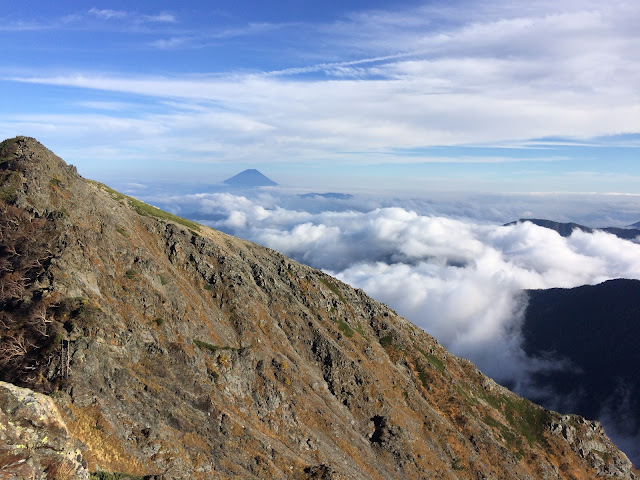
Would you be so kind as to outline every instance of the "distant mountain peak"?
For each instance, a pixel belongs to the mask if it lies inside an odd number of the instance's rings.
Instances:
[[[265,186],[277,186],[278,184],[264,175],[256,169],[247,169],[232,177],[224,181],[223,183],[228,185],[252,187]]]

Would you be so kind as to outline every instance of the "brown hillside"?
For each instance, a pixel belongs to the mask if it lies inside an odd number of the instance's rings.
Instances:
[[[0,379],[52,395],[73,437],[86,445],[83,455],[90,469],[169,478],[222,479],[553,479],[634,478],[628,459],[612,445],[599,424],[547,411],[495,384],[467,361],[449,354],[437,341],[362,292],[276,252],[172,216],[82,177],[34,139],[21,137],[0,143],[0,316]]]

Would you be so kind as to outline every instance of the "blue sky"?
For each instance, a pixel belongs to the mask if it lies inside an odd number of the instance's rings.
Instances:
[[[91,179],[145,183],[180,181],[201,189],[247,168],[257,168],[283,185],[347,190],[364,186],[383,189],[508,192],[611,192],[640,194],[640,12],[636,0],[528,2],[498,1],[476,2],[366,1],[318,2],[293,0],[274,2],[167,2],[3,1],[0,16],[0,113],[0,137],[34,136]]]

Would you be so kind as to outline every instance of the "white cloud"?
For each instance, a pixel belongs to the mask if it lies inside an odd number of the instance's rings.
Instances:
[[[181,47],[186,44],[192,41],[192,37],[170,37],[170,38],[154,40],[154,41],[148,43],[148,45],[155,48],[164,49],[172,49]]]
[[[231,127],[217,134],[215,127],[192,137],[197,144],[215,139],[229,159],[243,159],[256,155],[270,162],[293,157],[300,161],[313,161],[344,151],[365,153],[340,157],[345,161],[367,161],[368,155],[385,155],[390,163],[408,158],[401,150],[437,145],[526,143],[530,138],[559,137],[583,139],[638,132],[640,109],[636,93],[640,78],[639,30],[640,12],[632,2],[600,3],[518,4],[492,3],[467,9],[460,19],[461,7],[454,11],[426,7],[400,12],[381,11],[354,16],[348,21],[325,26],[289,25],[294,36],[310,29],[317,33],[317,42],[303,47],[325,51],[328,43],[336,55],[325,53],[324,59],[338,59],[262,73],[229,71],[208,75],[175,74],[165,77],[89,73],[11,77],[13,81],[64,86],[137,95],[160,102],[176,101],[206,109],[205,122],[220,116],[220,110],[231,112],[238,125],[260,126],[251,138],[226,135]],[[211,32],[196,32],[191,36],[171,34],[146,44],[167,49],[182,47],[207,38],[228,38],[239,34],[264,35],[283,27],[266,23]],[[162,120],[176,132],[144,138],[148,146],[185,134],[180,127],[186,120],[179,109],[170,109]],[[108,19],[135,15],[124,11],[91,9],[92,14]],[[160,14],[168,22],[173,16]]]
[[[77,103],[79,106],[97,110],[105,110],[118,111],[137,107],[132,103],[119,102],[113,101],[83,101]]]
[[[149,22],[170,23],[177,23],[177,18],[173,14],[165,12],[160,13],[152,15],[144,15],[143,18]]]
[[[122,10],[104,9],[91,8],[88,13],[99,18],[108,20],[115,19],[121,19],[127,17],[128,13]]]
[[[140,14],[136,12],[120,10],[106,9],[100,9],[93,7],[88,12],[89,14],[95,17],[106,20],[118,20],[127,19],[136,23],[177,23],[177,18],[172,14],[167,12],[163,12],[155,14]]]

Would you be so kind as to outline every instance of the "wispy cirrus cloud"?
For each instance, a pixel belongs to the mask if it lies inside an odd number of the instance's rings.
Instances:
[[[175,15],[167,12],[161,12],[163,13],[148,15],[144,15],[143,18],[147,21],[151,22],[166,23],[177,23],[177,19]]]
[[[149,46],[165,50],[192,49],[196,48],[199,49],[207,48],[208,43],[211,42],[218,44],[222,41],[243,37],[259,37],[267,33],[290,27],[290,24],[279,24],[264,22],[259,23],[252,22],[238,26],[206,29],[201,31],[185,33],[155,40],[146,43]]]
[[[554,136],[589,138],[637,131],[639,107],[626,99],[588,95],[575,92],[548,91],[546,99],[540,98],[541,92],[532,87],[496,85],[490,88],[467,84],[464,79],[477,83],[483,81],[481,72],[472,80],[473,62],[445,61],[445,65],[432,63],[431,74],[446,70],[436,78],[411,75],[401,78],[318,80],[277,79],[272,76],[233,73],[211,76],[149,77],[145,76],[65,75],[53,77],[12,77],[13,81],[125,93],[165,100],[180,99],[184,102],[214,105],[209,116],[217,116],[221,108],[253,122],[269,125],[270,138],[255,138],[259,142],[310,150],[319,155],[344,151],[383,152],[394,148],[398,157],[400,150],[436,145],[465,144],[491,144]],[[507,65],[499,65],[499,70],[507,70]],[[274,149],[271,158],[279,156]],[[484,63],[484,70],[492,66]]]
[[[147,43],[147,45],[154,48],[163,49],[175,49],[180,48],[186,45],[192,44],[195,39],[193,37],[181,36],[175,36],[167,38],[154,40]]]
[[[143,14],[133,11],[106,9],[99,9],[94,7],[88,10],[88,14],[97,18],[105,20],[127,20],[136,23],[177,23],[177,18],[172,14],[167,12],[163,12],[155,14]]]
[[[91,8],[88,12],[89,14],[99,18],[108,20],[115,19],[120,19],[128,17],[130,15],[125,11],[119,10]]]
[[[44,18],[35,18],[29,20],[6,18],[0,25],[0,32],[29,32],[63,30],[83,30],[96,27],[95,22],[99,21],[110,22],[112,26],[117,23],[123,27],[127,25],[160,24],[174,24],[179,21],[173,13],[163,12],[151,14],[145,14],[134,11],[107,9],[99,9],[94,7],[85,11],[79,11],[68,14]]]

